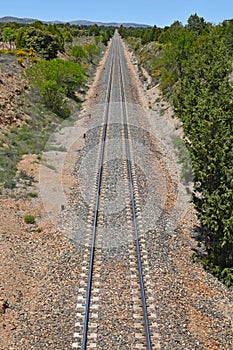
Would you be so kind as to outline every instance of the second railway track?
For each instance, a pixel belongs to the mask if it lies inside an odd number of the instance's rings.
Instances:
[[[148,258],[144,239],[139,237],[140,217],[137,201],[137,188],[134,171],[135,168],[128,124],[127,105],[127,92],[125,88],[126,65],[123,46],[119,36],[116,32],[112,42],[106,64],[108,75],[105,103],[103,111],[103,122],[100,140],[100,147],[96,169],[96,177],[95,192],[89,216],[89,234],[86,239],[84,259],[79,290],[74,338],[71,348],[82,349],[125,349],[160,349],[154,306],[150,304],[150,295],[153,291],[150,285],[150,279],[147,275],[148,267]],[[117,196],[119,207],[111,200]]]

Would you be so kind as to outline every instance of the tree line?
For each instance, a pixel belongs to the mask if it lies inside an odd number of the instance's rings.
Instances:
[[[0,24],[0,40],[4,42],[10,43],[14,42],[16,46],[16,52],[17,62],[26,69],[24,73],[28,80],[39,94],[44,105],[58,115],[64,118],[68,117],[70,113],[67,102],[69,97],[75,99],[75,94],[87,78],[88,71],[88,67],[96,65],[103,49],[103,45],[106,46],[115,29],[112,27],[104,27],[95,25],[89,26],[79,26],[67,24],[45,24],[39,21],[37,21],[31,24],[23,25],[13,22]]]
[[[233,285],[233,129],[233,90],[231,81],[232,73],[233,39],[233,20],[227,20],[217,26],[205,21],[203,17],[194,14],[190,16],[186,25],[176,21],[170,26],[162,29],[156,27],[138,30],[124,28],[120,28],[121,35],[130,41],[133,47],[152,76],[155,83],[159,83],[164,95],[173,105],[175,114],[182,122],[185,135],[185,141],[191,157],[194,185],[193,200],[201,225],[199,236],[199,245],[204,244],[206,254],[199,257],[205,268],[216,276],[228,286]]]
[[[57,57],[58,52],[64,52],[67,45],[75,43],[76,39],[83,36],[95,38],[95,43],[97,44],[101,42],[106,45],[111,37],[112,37],[115,30],[115,27],[107,27],[94,25],[90,26],[82,26],[70,25],[69,23],[63,24],[45,24],[39,21],[37,21],[31,24],[23,25],[15,22],[3,23],[0,24],[0,41],[7,42],[15,42],[17,49],[24,48],[32,48],[42,57],[46,59],[51,59]]]

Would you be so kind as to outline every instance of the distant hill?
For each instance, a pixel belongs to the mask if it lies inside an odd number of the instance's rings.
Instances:
[[[70,21],[69,23],[72,25],[86,25],[88,26],[96,24],[100,26],[109,26],[120,27],[122,24],[125,27],[135,27],[133,28],[141,27],[146,28],[151,26],[145,24],[129,23],[122,23],[112,22],[108,23],[100,22],[95,22],[83,20],[77,20],[75,21]]]
[[[20,18],[8,16],[6,16],[1,18],[0,17],[0,21],[1,23],[12,22],[16,22],[22,24],[28,24],[33,23],[38,20],[34,19],[28,18]]]
[[[129,23],[118,23],[116,22],[110,23],[96,22],[84,20],[74,20],[68,22],[69,23],[72,25],[83,25],[90,26],[96,24],[100,26],[109,26],[120,27],[118,26],[122,25],[125,27],[132,27],[136,28],[139,27],[146,28],[151,26],[145,24]],[[16,22],[22,24],[29,24],[33,23],[39,19],[25,18],[20,18],[8,16],[4,17],[0,18],[0,23],[12,22]],[[41,21],[44,23],[53,23],[57,24],[62,23],[68,23],[66,22],[58,21],[47,21],[49,22]]]

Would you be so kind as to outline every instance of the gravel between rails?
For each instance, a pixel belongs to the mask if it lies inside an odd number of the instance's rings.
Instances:
[[[96,252],[95,256],[93,281],[94,297],[90,307],[90,334],[88,337],[87,348],[105,349],[110,347],[115,350],[121,348],[128,349],[137,348],[137,346],[141,346],[145,347],[145,341],[143,320],[141,320],[140,330],[135,328],[134,312],[133,308],[134,304],[131,281],[130,254],[134,253],[136,262],[136,253],[129,248],[129,244],[134,245],[134,241],[130,203],[126,162],[126,156],[123,138],[124,133],[122,122],[122,107],[120,102],[121,92],[119,74],[119,65],[118,60],[114,57],[113,79],[111,93],[111,100],[109,114],[109,126],[107,130],[105,160],[104,160],[99,213],[100,214],[97,230]],[[82,301],[85,297],[85,293],[80,289],[78,309],[79,307],[78,325],[75,334],[75,340],[73,347],[80,348],[82,328],[79,323],[82,323]],[[93,138],[99,140],[99,134],[93,132],[89,147],[93,146]],[[140,288],[138,284],[137,289],[139,292],[137,298],[140,299]],[[142,317],[142,309],[139,315],[137,309],[137,316]],[[137,331],[138,338],[134,336]],[[84,275],[87,268],[85,266],[84,271]],[[102,110],[102,119],[104,114]],[[86,145],[88,145],[88,138]]]

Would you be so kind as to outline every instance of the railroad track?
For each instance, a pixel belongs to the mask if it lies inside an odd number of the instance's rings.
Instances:
[[[106,64],[108,76],[105,103],[104,117],[100,140],[100,148],[96,168],[96,178],[95,193],[89,215],[89,234],[86,239],[84,259],[81,276],[82,280],[79,289],[73,348],[85,350],[90,349],[160,349],[156,318],[153,305],[150,305],[150,296],[153,292],[148,274],[148,258],[144,240],[139,235],[141,224],[135,175],[135,168],[131,143],[127,107],[127,92],[125,88],[126,65],[122,43],[117,32],[112,41]],[[119,196],[120,209],[112,205],[111,198]],[[119,180],[121,185],[117,187]],[[118,142],[113,144],[117,138]]]

